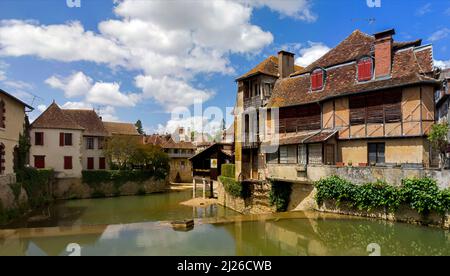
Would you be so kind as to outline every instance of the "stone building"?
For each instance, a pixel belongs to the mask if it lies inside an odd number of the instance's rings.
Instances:
[[[434,164],[432,151],[426,137],[435,120],[435,107],[434,94],[441,84],[435,77],[431,45],[422,45],[421,40],[398,42],[393,39],[395,33],[393,29],[370,35],[356,30],[334,48],[306,68],[295,68],[294,55],[284,51],[279,52],[278,58],[270,57],[243,76],[237,79],[238,86],[236,114],[236,177],[242,180],[259,181],[267,179],[281,179],[295,181],[302,180],[308,166],[344,165],[361,166],[396,166],[420,168]]]
[[[24,133],[24,128],[28,119],[25,112],[33,110],[31,106],[27,104],[6,92],[0,89],[0,175],[1,183],[6,184],[15,182],[14,166],[17,160],[17,150],[19,142],[19,136]]]

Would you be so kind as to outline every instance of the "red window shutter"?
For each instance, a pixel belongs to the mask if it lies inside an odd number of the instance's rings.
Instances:
[[[366,81],[372,79],[372,59],[368,58],[367,58],[358,62],[358,80],[361,81]]]
[[[65,156],[64,159],[64,169],[67,170],[71,170],[73,168],[72,163],[72,156]]]
[[[89,170],[93,170],[94,168],[94,158],[90,157],[88,157],[87,160],[87,169]]]
[[[99,160],[99,169],[103,170],[106,169],[106,161],[104,157],[100,157]]]
[[[60,133],[60,146],[64,146],[64,133]]]
[[[42,169],[45,168],[45,156],[34,156],[34,167],[38,169]]]
[[[323,71],[321,70],[317,70],[313,72],[311,76],[311,86],[312,90],[319,90],[323,88]]]

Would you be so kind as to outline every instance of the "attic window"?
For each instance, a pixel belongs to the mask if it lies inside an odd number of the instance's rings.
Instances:
[[[367,81],[372,79],[373,75],[373,62],[372,58],[368,57],[363,57],[365,58],[360,59],[358,63],[358,81]]]
[[[319,68],[319,69],[314,70],[311,74],[311,87],[312,91],[322,90],[324,81],[325,75],[325,74],[324,70]]]

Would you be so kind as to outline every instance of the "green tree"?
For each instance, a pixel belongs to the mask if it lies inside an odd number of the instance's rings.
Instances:
[[[449,124],[446,122],[442,123],[441,123],[433,125],[429,134],[428,139],[435,150],[439,151],[440,157],[440,167],[442,171],[445,168],[446,154],[448,148],[449,140],[448,142],[449,128]]]
[[[138,145],[135,150],[130,159],[130,162],[134,165],[139,165],[143,169],[150,171],[155,176],[160,178],[164,178],[168,173],[170,168],[168,155],[158,146],[149,144],[145,145]]]
[[[138,146],[139,148],[139,143],[136,137],[128,136],[114,136],[107,139],[103,150],[105,155],[107,158],[110,164],[114,164],[118,166],[119,169],[127,169],[132,163],[132,158],[136,153]]]
[[[138,133],[142,135],[145,135],[145,132],[144,132],[141,120],[138,120],[135,124],[136,128]]]

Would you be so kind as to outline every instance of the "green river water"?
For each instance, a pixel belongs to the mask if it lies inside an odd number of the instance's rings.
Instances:
[[[369,255],[367,248],[370,243],[379,245],[381,255],[450,255],[450,236],[449,231],[413,225],[324,214],[297,212],[273,215],[245,216],[217,205],[196,208],[180,205],[180,202],[190,199],[191,191],[184,191],[144,196],[68,201],[58,203],[33,215],[46,214],[51,216],[47,219],[26,219],[7,226],[8,229],[0,230],[0,255],[68,255],[67,245],[74,243],[81,247],[80,255],[232,255]],[[189,231],[175,231],[168,222],[187,218],[196,218],[195,227]]]

